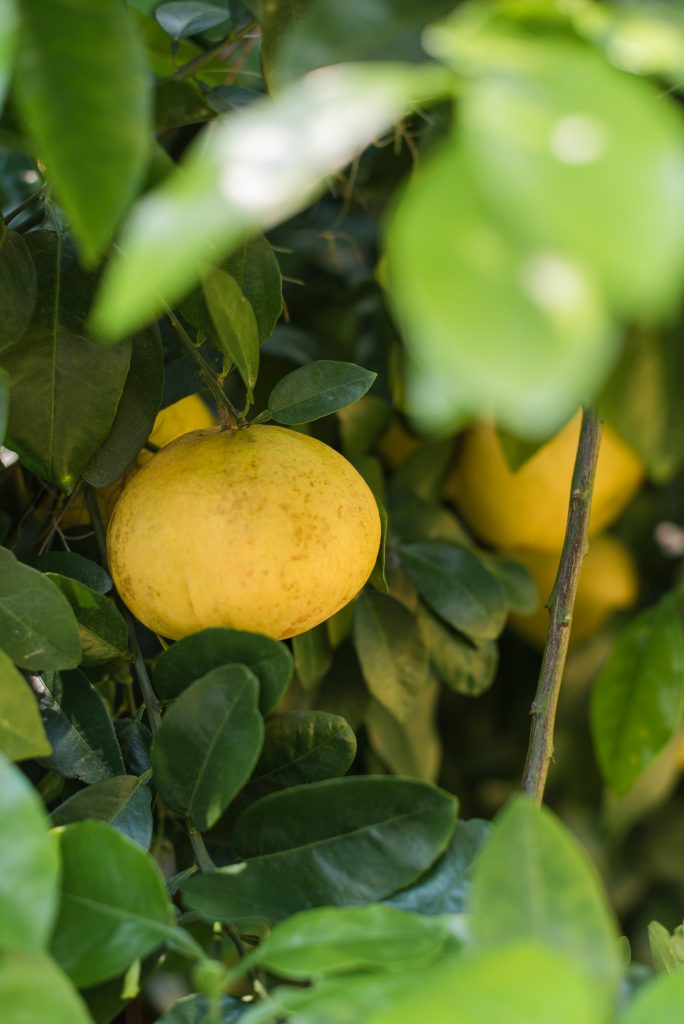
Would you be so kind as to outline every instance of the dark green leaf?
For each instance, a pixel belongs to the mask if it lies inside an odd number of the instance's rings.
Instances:
[[[388,490],[388,509],[393,531],[404,543],[419,542],[430,540],[451,543],[466,547],[471,545],[470,537],[455,515],[443,505],[422,500],[415,493],[397,486],[393,483]]]
[[[200,91],[189,82],[170,79],[157,83],[155,90],[155,127],[157,132],[164,132],[171,129],[204,122],[212,118],[212,111],[207,104]]]
[[[0,754],[0,833],[4,837],[0,847],[0,948],[30,951],[38,951],[44,947],[51,932],[58,898],[59,859],[56,839],[49,831],[49,826],[41,800],[23,774]],[[7,1008],[4,1001],[0,1001],[5,1013]]]
[[[130,366],[114,421],[109,435],[83,472],[84,479],[92,485],[99,488],[111,485],[122,477],[151,433],[162,397],[164,375],[163,358],[160,342],[154,335],[142,335],[133,341]]]
[[[680,1024],[684,1002],[684,972],[660,978],[644,986],[636,995],[621,1020],[621,1024]]]
[[[52,751],[51,745],[46,737],[35,698],[24,679],[4,652],[0,649],[0,752],[14,762],[49,755]]]
[[[8,373],[4,368],[0,367],[0,445],[4,443],[9,417],[9,389],[10,379]],[[0,540],[4,538],[0,537]]]
[[[353,633],[355,647],[366,683],[372,695],[401,721],[407,720],[413,713],[417,704],[429,683],[427,655],[415,618],[397,601],[370,590],[363,590],[355,605]]]
[[[84,665],[98,665],[117,657],[128,657],[128,633],[126,623],[112,599],[101,594],[75,579],[49,572],[48,577],[62,593],[69,603],[78,623]]]
[[[203,832],[213,826],[248,779],[258,758],[263,740],[263,721],[258,711],[259,681],[255,674],[243,665],[224,665],[209,672],[184,691],[167,711],[153,742],[152,757],[156,783],[162,797],[172,810],[190,817],[196,828]]]
[[[297,677],[303,688],[308,691],[315,690],[322,681],[331,665],[333,653],[328,638],[325,624],[321,624],[306,632],[294,637],[292,641],[292,647],[294,658],[294,665]]]
[[[136,842],[145,849],[149,849],[152,837],[153,822],[151,808],[151,796],[149,788],[134,776],[116,776],[90,786],[78,792],[63,803],[52,812],[51,819],[55,826],[61,826],[88,819],[103,821]]]
[[[379,593],[384,594],[389,593],[389,589],[386,576],[386,555],[387,543],[389,532],[389,523],[387,510],[384,505],[376,498],[381,525],[381,537],[380,544],[376,561],[368,581]]]
[[[151,732],[144,724],[136,719],[124,718],[119,718],[114,723],[115,734],[121,751],[126,771],[129,775],[140,776],[151,767],[150,755],[152,740]]]
[[[202,284],[204,296],[215,330],[213,337],[216,345],[236,366],[249,393],[255,385],[259,367],[259,338],[257,324],[253,308],[236,280],[223,269],[215,269],[206,276]]]
[[[287,688],[292,674],[292,658],[286,645],[263,635],[228,629],[214,628],[201,631],[174,644],[158,658],[154,668],[154,684],[159,697],[168,700],[177,697],[194,681],[215,668],[229,664],[244,664],[258,677],[260,684],[259,707],[264,716],[270,712]]]
[[[32,566],[43,573],[55,573],[79,582],[100,594],[105,594],[112,590],[113,584],[110,576],[99,564],[75,552],[67,551],[49,551],[32,559]]]
[[[78,267],[72,237],[45,231],[31,233],[27,239],[36,267],[39,297],[36,312],[20,343],[4,353],[3,364],[10,375],[12,400],[8,431],[9,442],[30,469],[69,493],[110,432],[131,360],[130,342],[108,348],[95,345],[85,337],[85,323],[95,282]]]
[[[470,900],[470,930],[475,944],[481,948],[501,947],[516,941],[533,940],[574,960],[586,975],[598,981],[597,992],[602,992],[604,1009],[612,1004],[620,971],[615,923],[594,869],[579,845],[549,811],[538,807],[527,797],[519,797],[508,804],[479,855],[473,873]]]
[[[418,611],[418,621],[432,666],[443,683],[455,692],[474,697],[478,696],[490,687],[495,677],[498,664],[498,645],[492,640],[473,642],[455,632],[419,604]]]
[[[2,951],[0,955],[0,1003],[7,1024],[32,1024],[36,1022],[49,1022],[53,1024],[92,1024],[92,1020],[77,990],[49,957],[43,954],[31,954]]]
[[[157,1020],[157,1024],[205,1024],[211,1019],[209,1002],[204,995],[194,994],[177,1002]],[[251,1005],[231,996],[223,996],[220,1000],[220,1024],[234,1024],[249,1011]]]
[[[368,395],[361,400],[338,411],[339,428],[342,451],[346,458],[352,461],[366,455],[384,433],[390,422],[392,415],[392,408],[386,400],[374,395]]]
[[[406,885],[423,873],[443,850],[453,830],[456,807],[454,797],[418,781],[368,777],[343,778],[292,788],[263,798],[244,812],[236,825],[235,851],[252,856],[245,862],[192,878],[183,886],[184,902],[211,920],[262,917],[276,921],[297,911],[321,905],[352,905],[377,900]]]
[[[674,602],[677,598],[670,595],[656,605],[640,613],[625,629],[615,646],[609,659],[593,685],[591,703],[591,726],[594,745],[603,778],[617,796],[627,793],[674,733],[679,723],[684,685],[684,639],[681,623]]]
[[[16,7],[14,0],[0,0],[0,109],[1,111],[10,77],[15,52],[18,21]]]
[[[37,290],[35,269],[30,251],[24,238],[17,232],[8,230],[0,217],[0,309],[4,310],[0,327],[0,352],[13,345],[20,340],[32,318],[36,303]]]
[[[474,863],[491,829],[491,822],[472,818],[468,821],[457,820],[449,846],[433,866],[411,886],[394,894],[385,901],[394,906],[428,915],[457,914],[466,912],[470,891],[470,879]]]
[[[81,661],[81,648],[77,623],[68,602],[53,583],[39,572],[19,562],[9,550],[0,547],[0,633],[3,649],[18,666],[29,669],[46,670],[75,667]]]
[[[156,7],[154,13],[156,20],[168,35],[175,39],[199,34],[223,24],[229,20],[230,14],[227,7],[198,0],[170,0]]]
[[[539,596],[535,583],[527,569],[513,558],[502,556],[487,558],[487,565],[500,581],[510,609],[522,615],[527,615],[537,610],[539,606]]]
[[[466,548],[434,542],[401,545],[400,552],[404,566],[426,603],[450,625],[476,639],[495,639],[504,627],[508,608],[505,594],[498,577],[491,572],[483,560]]]
[[[447,439],[426,444],[415,451],[398,467],[392,482],[394,488],[409,491],[424,502],[436,502],[440,497],[444,483],[453,460],[453,439]]]
[[[138,958],[151,951],[169,935],[174,923],[173,910],[160,872],[154,860],[136,844],[102,822],[87,821],[65,826],[59,834],[62,863],[61,901],[51,949],[57,961],[78,986],[88,986],[121,974]],[[125,879],[125,884],[114,886],[111,879]]]
[[[371,699],[365,713],[364,722],[372,748],[381,760],[394,774],[434,782],[438,776],[441,760],[442,750],[435,720],[436,705],[440,689],[437,679],[432,679],[422,692],[411,715],[401,722],[378,701]]]
[[[85,783],[95,783],[114,775],[123,775],[125,770],[111,720],[101,698],[82,672],[76,671],[47,676],[31,675],[30,680],[32,688],[37,697],[45,730],[53,749],[52,755],[45,759],[45,764],[66,777],[78,779]]]
[[[295,425],[309,422],[323,417],[355,402],[369,390],[377,375],[355,364],[326,360],[320,360],[298,368],[285,376],[272,390],[268,400],[268,407],[275,421],[288,425]]]
[[[18,104],[36,147],[47,168],[61,205],[66,209],[87,263],[94,265],[141,184],[149,152],[150,122],[150,86],[143,45],[128,11],[118,0],[100,0],[90,18],[68,0],[23,0],[19,8],[20,32],[15,83]]]

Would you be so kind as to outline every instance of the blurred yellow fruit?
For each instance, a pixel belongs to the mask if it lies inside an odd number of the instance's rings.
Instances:
[[[302,633],[330,617],[353,598],[367,580],[375,562],[380,542],[380,519],[375,499],[361,476],[337,451],[310,437],[281,427],[256,425],[240,430],[199,430],[183,436],[154,455],[127,484],[109,525],[108,544],[110,570],[122,599],[142,622],[160,635],[177,639],[207,627],[222,626],[263,633],[279,639]]]
[[[190,395],[167,407],[158,413],[148,440],[155,447],[160,448],[189,431],[214,426],[217,419],[198,395]],[[139,452],[134,464],[129,468],[124,479],[117,481],[108,487],[97,489],[96,496],[101,517],[105,526],[109,523],[116,503],[121,495],[124,485],[137,470],[151,458],[153,453],[144,448]],[[80,492],[67,509],[62,519],[61,526],[66,529],[90,525],[90,517],[84,495]]]
[[[588,552],[583,562],[572,620],[571,643],[576,643],[594,633],[616,611],[628,608],[635,602],[638,594],[638,581],[633,557],[623,543],[608,535],[602,535],[591,541]],[[558,553],[520,551],[509,553],[511,557],[522,563],[529,571],[537,587],[540,598],[540,609],[529,615],[512,614],[510,620],[512,627],[537,647],[543,647],[546,640],[549,614],[543,606],[549,597],[554,583],[560,557]]]
[[[465,433],[456,466],[445,488],[445,495],[456,507],[472,530],[483,540],[503,550],[523,549],[561,551],[566,525],[571,481],[577,446],[581,416],[577,414],[565,427],[515,471],[508,464],[495,426],[485,423],[477,425]],[[597,534],[614,521],[639,488],[644,476],[642,459],[608,426],[603,428],[590,523],[590,534]]]
[[[403,463],[415,452],[424,446],[425,442],[407,431],[398,420],[393,419],[376,444],[376,450],[388,467],[394,469]]]

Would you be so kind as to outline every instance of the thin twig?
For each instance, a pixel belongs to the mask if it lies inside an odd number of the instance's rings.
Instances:
[[[166,314],[182,345],[197,367],[199,373],[214,397],[221,422],[224,427],[237,429],[240,424],[238,411],[231,403],[220,384],[217,376],[211,367],[198,350],[174,313],[170,308],[166,306]]]
[[[37,200],[43,196],[45,191],[45,186],[41,186],[38,190],[33,193],[24,200],[4,217],[5,224],[9,225],[11,221],[15,219],[19,214],[23,212]]]
[[[522,785],[523,792],[531,794],[538,803],[542,802],[550,763],[553,757],[555,717],[569,643],[573,608],[583,560],[587,547],[589,517],[600,442],[601,429],[596,410],[588,406],[583,413],[577,454],[573,473],[567,527],[555,583],[548,604],[550,621],[535,698],[530,711],[532,721],[528,750]]]
[[[174,72],[172,79],[177,80],[183,80],[192,77],[215,57],[222,57],[226,59],[231,55],[239,42],[252,31],[256,29],[256,22],[251,22],[237,32],[225,38],[215,45],[183,65]]]
[[[192,823],[189,819],[186,819],[186,830],[192,846],[198,866],[202,872],[215,869],[216,866],[208,851],[202,835]]]

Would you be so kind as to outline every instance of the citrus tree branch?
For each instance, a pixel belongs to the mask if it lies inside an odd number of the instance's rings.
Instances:
[[[587,406],[583,413],[577,453],[573,473],[567,526],[556,579],[547,605],[549,612],[549,626],[536,693],[531,708],[531,730],[522,786],[523,792],[530,794],[538,803],[542,801],[550,763],[553,755],[555,717],[568,649],[574,604],[583,560],[588,545],[588,526],[600,441],[601,427],[595,408]]]
[[[168,306],[166,310],[167,316],[185,350],[195,364],[199,374],[212,394],[216,403],[219,417],[223,426],[235,429],[239,426],[240,415],[226,395],[217,375],[195,346],[173,311]]]

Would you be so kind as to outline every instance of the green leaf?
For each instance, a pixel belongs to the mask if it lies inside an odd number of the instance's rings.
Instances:
[[[54,826],[61,826],[88,819],[103,821],[147,850],[150,846],[153,826],[150,789],[137,777],[124,775],[106,779],[78,792],[58,806],[50,815]]]
[[[174,39],[178,39],[202,33],[208,30],[224,24],[231,18],[228,8],[199,0],[170,0],[155,7],[154,17],[167,34]]]
[[[355,402],[369,390],[377,375],[355,364],[326,360],[321,360],[301,366],[281,379],[271,392],[268,401],[268,408],[276,422],[288,425],[295,425],[310,422],[332,413]]]
[[[490,837],[478,857],[473,873],[470,901],[470,930],[475,945],[480,948],[497,948],[518,940],[533,940],[546,948],[556,950],[581,968],[585,975],[597,982],[596,991],[601,993],[604,1011],[615,997],[620,968],[615,923],[596,873],[582,849],[550,812],[536,806],[528,797],[519,797],[509,803],[498,819]]]
[[[24,679],[4,652],[0,649],[0,752],[14,762],[49,755],[53,750],[46,736],[35,699]]]
[[[259,708],[265,717],[276,704],[289,684],[292,672],[292,657],[287,646],[266,636],[242,631],[211,627],[175,643],[159,657],[154,667],[154,683],[156,692],[161,699],[170,700],[178,696],[193,682],[215,668],[230,664],[243,664],[256,675],[260,683]]]
[[[101,594],[75,579],[49,572],[48,577],[62,593],[69,603],[78,623],[84,665],[98,665],[117,657],[128,657],[128,632],[126,623],[113,600]]]
[[[439,501],[446,478],[453,463],[454,441],[450,438],[425,444],[408,456],[397,469],[392,481],[393,487],[412,492],[418,498],[427,503]]]
[[[0,352],[13,345],[21,339],[33,316],[36,304],[37,293],[36,274],[31,253],[25,239],[18,232],[8,230],[0,217],[0,307],[3,311],[3,319],[0,325]],[[4,14],[0,6],[0,18]]]
[[[451,76],[435,65],[416,69],[400,65],[349,66],[324,69],[284,91],[275,99],[263,98],[213,124],[211,134],[201,138],[162,186],[139,202],[123,235],[120,254],[113,261],[92,319],[96,332],[105,339],[118,338],[144,325],[188,291],[198,279],[206,262],[216,262],[245,242],[259,228],[269,228],[304,207],[324,190],[327,177],[341,168],[410,106],[446,90]]]
[[[249,393],[256,383],[259,366],[259,338],[257,324],[253,308],[237,282],[229,273],[221,269],[214,269],[204,278],[202,286],[206,304],[215,328],[214,341],[216,345],[236,366]]]
[[[366,588],[359,596],[355,604],[353,631],[354,643],[365,681],[372,695],[400,721],[406,721],[413,714],[429,683],[427,655],[415,618],[400,603]]]
[[[672,975],[661,977],[643,986],[637,993],[621,1020],[621,1024],[680,1024],[684,999],[684,972]]]
[[[121,751],[126,771],[130,775],[138,776],[144,774],[151,766],[150,756],[152,740],[152,735],[149,729],[141,722],[136,719],[126,718],[119,718],[114,723],[115,734]]]
[[[0,846],[0,948],[36,952],[45,946],[51,931],[57,905],[59,869],[59,859],[56,841],[51,833],[41,800],[24,775],[0,754],[0,832],[5,839]],[[6,1010],[5,1004],[0,999],[0,1005]]]
[[[54,573],[77,581],[100,594],[105,594],[112,590],[113,584],[110,576],[98,563],[75,552],[54,550],[46,552],[33,559],[31,565],[42,573]]]
[[[129,342],[110,348],[97,347],[85,338],[85,322],[95,281],[77,266],[73,237],[40,230],[29,234],[27,240],[36,268],[39,299],[35,315],[19,344],[4,353],[3,364],[10,376],[12,401],[8,433],[9,442],[30,470],[69,493],[110,432],[129,368],[132,350]]]
[[[37,571],[18,561],[8,549],[0,548],[0,634],[4,651],[22,669],[47,670],[76,667],[81,659],[81,649],[77,623],[68,602],[50,580]]]
[[[209,672],[186,689],[167,711],[153,742],[152,757],[156,783],[163,799],[172,810],[190,817],[196,828],[203,832],[212,827],[249,778],[261,750],[264,728],[258,709],[259,681],[255,674],[243,665],[224,665]]]
[[[371,699],[365,712],[364,723],[373,750],[393,774],[434,782],[438,775],[443,753],[435,719],[436,707],[440,689],[438,681],[433,678],[423,691],[411,715],[403,721],[399,720],[378,701]]]
[[[594,393],[606,376],[617,353],[617,338],[590,273],[579,263],[561,253],[542,250],[509,230],[505,221],[487,206],[478,191],[478,183],[451,140],[432,151],[412,177],[411,185],[396,204],[388,225],[386,242],[391,301],[411,360],[407,382],[407,404],[421,427],[445,431],[462,424],[469,416],[493,417],[499,425],[525,437],[548,434],[572,416],[587,395]]]
[[[272,716],[266,723],[263,749],[253,774],[241,797],[255,800],[277,790],[345,775],[354,760],[357,745],[354,733],[344,718],[323,711],[293,710]]]
[[[157,1020],[157,1024],[205,1024],[210,1018],[210,1005],[205,995],[195,994],[178,1001],[165,1013]],[[249,1004],[245,1003],[233,996],[223,996],[220,1000],[220,1024],[235,1024],[249,1011]]]
[[[657,973],[661,974],[665,973],[669,974],[684,971],[684,938],[682,926],[678,926],[672,935],[662,924],[656,921],[651,921],[648,927],[648,934],[651,957]]]
[[[144,334],[133,341],[131,361],[121,397],[109,435],[83,471],[85,481],[98,488],[109,486],[121,478],[152,432],[155,419],[161,403],[164,378],[163,354],[160,342],[154,334]]]
[[[107,245],[118,223],[141,185],[148,157],[151,122],[150,86],[143,45],[127,9],[117,0],[101,0],[90,18],[68,0],[23,0],[19,6],[20,28],[15,85],[18,105],[62,206],[67,212],[86,261],[92,266]]]
[[[508,611],[506,596],[497,576],[489,570],[484,560],[468,549],[438,542],[428,541],[401,545],[400,550],[403,565],[423,598],[433,611],[453,627],[478,640],[495,639],[502,631]]]
[[[0,110],[1,110],[10,78],[15,51],[18,22],[16,7],[13,0],[0,0]]]
[[[153,859],[136,844],[102,822],[86,821],[64,827],[59,833],[62,867],[61,900],[57,922],[52,940],[52,951],[58,963],[78,986],[89,986],[122,973],[135,961],[163,942],[173,928],[174,916],[162,875]],[[125,885],[112,885],[112,879],[125,879]]]
[[[497,643],[492,640],[473,642],[455,632],[421,605],[418,608],[418,622],[429,657],[432,666],[442,682],[455,692],[474,697],[479,696],[490,687],[495,678],[499,657]]]
[[[684,639],[681,622],[674,603],[676,592],[639,614],[624,630],[592,688],[590,718],[593,741],[602,776],[612,791],[618,796],[626,794],[675,732],[680,719],[684,686]]]
[[[9,387],[10,381],[8,373],[0,366],[0,446],[4,442],[6,433],[9,416]]]
[[[45,759],[45,764],[67,778],[75,778],[85,783],[95,783],[114,775],[124,775],[125,769],[111,719],[100,696],[82,672],[76,671],[47,676],[31,675],[30,683],[37,698],[46,734],[53,748],[51,756]]]
[[[447,849],[431,868],[413,884],[389,897],[385,902],[397,907],[429,915],[460,914],[466,911],[469,900],[473,866],[492,827],[490,822],[477,819],[471,819],[467,821],[457,820],[453,834]]]
[[[457,801],[441,790],[418,781],[357,776],[296,787],[265,797],[242,813],[236,827],[233,846],[237,854],[248,854],[249,860],[191,878],[182,888],[185,903],[211,920],[264,917],[275,922],[297,911],[321,905],[354,905],[380,899],[409,884],[429,867],[444,849],[453,829]]]
[[[52,1024],[92,1024],[92,1019],[77,990],[49,956],[37,953],[27,954],[3,950],[0,954],[0,1003],[6,1020],[22,1024],[48,1021]]]
[[[249,958],[250,964],[258,964],[278,976],[298,981],[361,971],[410,970],[434,959],[441,953],[450,935],[446,923],[387,906],[372,904],[368,906],[345,908],[329,907],[301,912],[280,923],[266,938]]]
[[[511,610],[523,615],[528,615],[537,610],[539,606],[539,595],[535,583],[527,569],[513,558],[502,556],[496,556],[486,559],[487,565],[499,580],[503,588],[508,605]]]
[[[294,658],[294,665],[298,680],[306,692],[315,690],[324,678],[332,663],[333,653],[329,642],[325,623],[321,624],[291,639]]]

